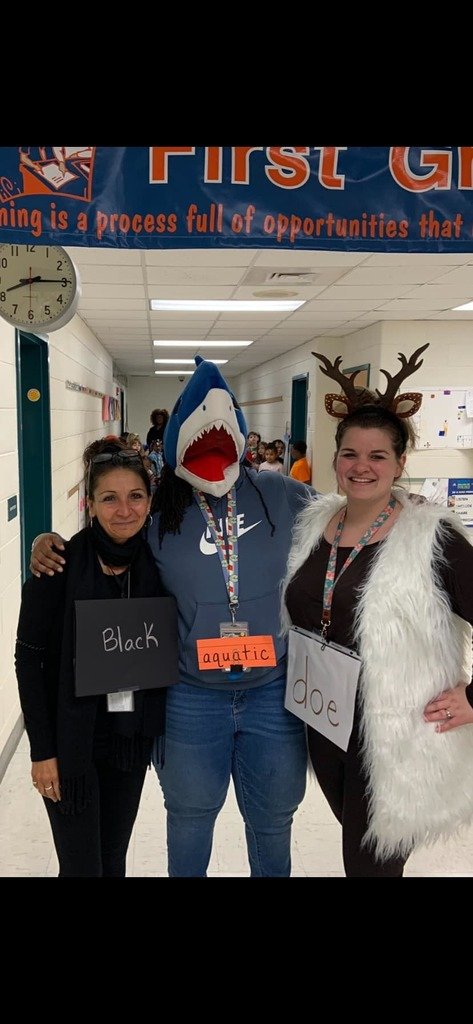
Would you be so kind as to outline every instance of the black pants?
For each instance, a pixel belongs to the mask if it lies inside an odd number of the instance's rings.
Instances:
[[[60,868],[59,877],[125,877],[127,849],[138,810],[146,770],[143,766],[126,772],[103,760],[96,760],[94,767],[93,795],[92,801],[82,813],[75,815],[62,815],[58,809],[59,805],[48,799],[44,800],[49,817]]]
[[[360,845],[368,826],[368,807],[366,793],[366,779],[363,773],[359,749],[359,739],[356,721],[346,753],[312,728],[308,727],[308,742],[310,757],[320,786],[334,814],[342,826],[343,856],[346,877],[402,877],[406,859],[375,860],[373,851]]]

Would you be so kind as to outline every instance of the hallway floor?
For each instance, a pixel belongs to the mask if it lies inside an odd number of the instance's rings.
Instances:
[[[56,877],[58,868],[47,817],[41,802],[31,785],[28,741],[24,734],[0,787],[0,877]],[[304,803],[296,814],[293,832],[293,877],[325,877],[344,876],[341,855],[340,828],[315,783],[310,779]],[[128,875],[140,877],[166,877],[166,849],[163,801],[154,771],[148,771],[139,813],[131,841],[128,859]],[[248,877],[248,869],[243,826],[232,790],[216,824],[213,853],[209,871],[209,877]],[[473,877],[473,827],[460,838],[417,853],[410,858],[405,873],[405,877]]]

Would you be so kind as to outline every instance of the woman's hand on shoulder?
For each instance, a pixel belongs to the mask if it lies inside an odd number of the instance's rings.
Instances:
[[[31,552],[30,565],[30,569],[35,576],[39,577],[42,573],[51,576],[56,572],[63,572],[63,566],[65,561],[60,554],[52,550],[53,546],[64,551],[64,544],[62,538],[57,533],[42,533],[35,538]]]
[[[473,708],[470,704],[466,695],[466,684],[460,683],[454,689],[445,691],[427,704],[424,710],[424,721],[436,723],[436,731],[443,733],[467,724],[473,724]]]
[[[60,790],[58,768],[58,762],[56,758],[53,758],[42,761],[32,762],[32,766],[31,773],[33,785],[41,796],[50,799],[54,802],[60,801],[61,797]]]

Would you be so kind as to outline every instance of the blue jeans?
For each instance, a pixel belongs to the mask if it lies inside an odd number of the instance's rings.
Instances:
[[[163,767],[155,763],[164,795],[167,817],[168,864],[170,877],[205,877],[211,854],[215,821],[225,801],[231,776],[234,782],[238,805],[245,823],[248,853],[252,877],[290,876],[291,867],[290,844],[293,815],[305,793],[307,748],[304,723],[284,709],[285,680],[281,679],[253,689],[220,691],[182,683],[169,688],[167,698],[165,754]]]

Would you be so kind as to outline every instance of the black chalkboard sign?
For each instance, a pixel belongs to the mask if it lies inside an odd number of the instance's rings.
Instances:
[[[151,689],[178,683],[177,623],[177,607],[174,597],[153,597],[121,600],[112,599],[75,601],[76,631],[75,660],[75,696],[89,696],[134,689]]]

